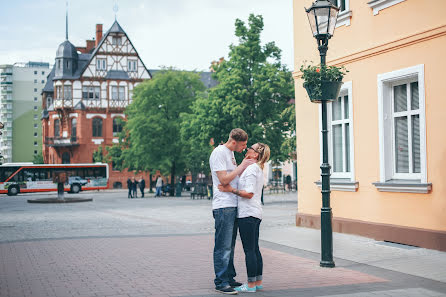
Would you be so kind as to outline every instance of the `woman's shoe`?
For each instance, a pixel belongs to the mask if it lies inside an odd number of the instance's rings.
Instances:
[[[260,286],[256,286],[256,290],[263,290],[263,285],[258,285]]]
[[[256,291],[256,286],[252,288],[249,287],[247,283],[244,284],[238,287],[234,288],[235,291],[240,292],[244,292],[255,293]]]

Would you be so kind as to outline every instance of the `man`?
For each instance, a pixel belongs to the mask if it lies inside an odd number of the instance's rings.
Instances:
[[[131,179],[132,187],[132,198],[137,198],[137,182],[135,178],[136,177],[132,177]]]
[[[133,198],[132,195],[132,182],[130,178],[130,176],[127,181],[128,192],[128,196],[129,200],[131,198]]]
[[[156,182],[156,193],[155,197],[160,197],[161,195],[161,190],[163,185],[163,181],[161,177],[161,176],[158,175]]]
[[[144,197],[145,181],[143,177],[142,175],[139,182],[140,191],[141,191],[142,198],[144,198]]]
[[[215,243],[213,256],[214,260],[214,270],[216,276],[214,280],[216,291],[226,294],[238,294],[233,288],[241,285],[241,283],[234,281],[236,274],[233,261],[235,242],[237,231],[237,224],[236,220],[237,214],[237,203],[238,199],[235,194],[228,192],[221,192],[217,189],[219,184],[225,185],[230,184],[233,188],[237,188],[238,184],[238,178],[246,167],[254,163],[254,160],[246,159],[237,167],[233,151],[241,152],[247,147],[248,134],[242,129],[236,128],[231,131],[227,142],[215,148],[210,157],[210,166],[212,174],[213,186],[213,200],[212,205],[215,222]]]

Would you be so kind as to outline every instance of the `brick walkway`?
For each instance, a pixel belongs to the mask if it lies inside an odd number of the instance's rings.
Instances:
[[[177,296],[216,295],[213,289],[212,236],[206,235],[194,235],[192,236],[170,236],[69,239],[7,243],[0,244],[0,296],[5,297],[33,296],[37,297],[52,296]],[[261,295],[266,296],[278,290],[332,286],[343,286],[356,284],[386,282],[386,279],[343,268],[328,269],[320,268],[317,261],[295,256],[268,248],[262,248],[265,265],[264,282],[265,290]],[[244,267],[244,254],[238,241],[235,259],[239,281],[245,281],[246,271]]]

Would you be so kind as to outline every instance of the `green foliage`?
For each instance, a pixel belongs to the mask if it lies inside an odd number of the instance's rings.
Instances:
[[[197,94],[205,89],[197,73],[167,69],[156,74],[153,79],[145,81],[134,88],[133,101],[126,109],[127,121],[119,138],[119,143],[107,149],[111,159],[119,169],[128,168],[132,170],[160,170],[162,174],[170,173],[173,184],[175,175],[182,175],[187,169],[186,153],[188,149],[187,145],[180,136],[180,130],[181,124],[180,113],[188,113]]]
[[[187,142],[191,150],[188,154],[192,160],[191,170],[209,170],[207,162],[212,148],[209,143],[212,138],[216,145],[227,141],[229,133],[232,129],[238,127],[243,129],[249,134],[249,143],[266,142],[271,148],[271,159],[276,160],[284,160],[289,157],[281,151],[282,144],[290,135],[290,127],[286,126],[287,119],[283,117],[282,112],[288,107],[288,101],[294,97],[294,86],[291,72],[280,63],[281,52],[274,42],[270,42],[264,45],[261,44],[260,35],[263,29],[263,17],[250,14],[247,25],[238,18],[235,23],[235,34],[238,38],[238,45],[230,45],[229,60],[213,65],[215,71],[214,78],[218,80],[219,84],[207,92],[200,94],[191,107],[192,113],[182,113],[183,122],[181,131],[183,140]],[[241,159],[240,154],[236,158]]]
[[[106,157],[105,159],[102,146],[99,146],[97,150],[93,152],[93,160],[94,164],[96,162],[104,163],[106,161]]]
[[[44,164],[44,160],[43,157],[42,152],[39,152],[39,153],[33,156],[33,164]]]
[[[310,88],[315,95],[315,97],[320,97],[322,94],[321,85],[322,81],[342,81],[343,77],[349,71],[343,66],[341,67],[321,65],[305,65],[305,64],[300,67],[300,71],[302,72],[302,79],[304,80],[303,87],[306,88]]]

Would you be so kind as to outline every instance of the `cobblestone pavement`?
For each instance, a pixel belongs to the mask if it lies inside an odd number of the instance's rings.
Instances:
[[[41,198],[49,195],[20,195],[16,197],[0,196],[0,297],[43,296],[97,297],[106,296],[222,296],[213,290],[212,250],[213,246],[213,223],[210,200],[192,200],[187,197],[157,198],[127,199],[125,191],[84,192],[77,196],[93,198],[93,202],[70,204],[28,204],[26,199]],[[261,248],[264,260],[264,290],[255,294],[262,296],[344,296],[352,297],[383,296],[446,296],[446,268],[420,264],[421,272],[416,273],[417,257],[421,257],[423,262],[436,260],[439,266],[444,266],[445,253],[420,249],[407,249],[379,243],[369,239],[341,234],[334,235],[336,269],[319,268],[318,230],[293,227],[297,203],[297,193],[269,195],[265,196],[264,217],[261,229]],[[239,241],[236,247],[235,261],[239,282],[247,279],[243,252]],[[392,260],[396,264],[396,268],[391,267]]]

